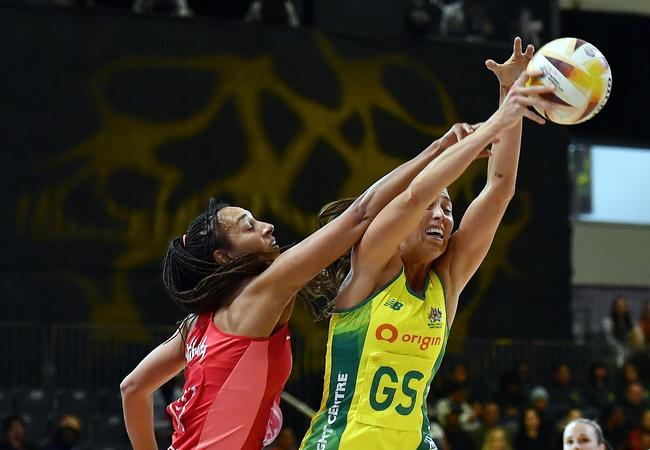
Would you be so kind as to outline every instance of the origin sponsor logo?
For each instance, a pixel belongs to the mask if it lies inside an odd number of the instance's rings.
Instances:
[[[334,394],[334,401],[327,411],[327,424],[323,426],[321,438],[317,442],[317,450],[325,450],[331,434],[334,430],[333,426],[338,418],[339,410],[339,406],[345,395],[348,377],[348,373],[338,373],[336,388]]]
[[[398,340],[405,343],[412,343],[419,346],[420,350],[426,350],[430,347],[435,347],[442,344],[442,340],[440,337],[432,336],[425,336],[407,333],[400,335],[395,325],[385,323],[378,326],[375,332],[375,336],[378,341],[386,341],[392,344]]]

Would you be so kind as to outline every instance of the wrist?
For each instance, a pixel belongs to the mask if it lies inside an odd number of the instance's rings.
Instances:
[[[498,111],[494,112],[481,128],[486,128],[485,131],[496,136],[500,131],[507,127],[508,123],[506,118],[500,112],[500,110],[496,110]]]
[[[443,146],[444,136],[440,138],[439,138],[429,145],[425,151],[426,152],[426,156],[433,159],[434,158],[440,155],[445,149],[444,144]]]

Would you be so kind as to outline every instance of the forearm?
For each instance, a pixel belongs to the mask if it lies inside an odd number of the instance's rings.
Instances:
[[[153,426],[153,403],[151,394],[135,393],[123,394],[123,409],[126,428],[133,448],[135,450],[157,450],[157,446]]]
[[[483,125],[470,135],[453,146],[427,165],[415,178],[409,187],[409,196],[415,198],[422,198],[422,202],[428,202],[432,196],[437,196],[440,191],[447,187],[459,177],[484,148],[494,140],[502,127],[493,115]]]
[[[376,182],[369,188],[356,200],[354,205],[358,211],[360,211],[363,218],[371,221],[390,201],[407,188],[410,183],[428,164],[439,156],[444,149],[440,146],[441,139],[435,141],[424,150],[416,157],[402,164]]]
[[[490,191],[499,193],[508,198],[514,194],[521,142],[522,132],[522,119],[518,124],[503,131],[499,136],[499,142],[492,146],[493,156],[488,160],[487,177],[487,182],[486,186]],[[510,87],[500,86],[500,93],[499,106],[502,103]]]
[[[178,329],[169,339],[152,350],[120,384],[124,416],[126,428],[134,450],[157,450],[153,425],[153,403],[152,394],[181,370],[185,364],[184,347],[181,333]],[[184,326],[191,326],[191,322],[185,322]]]

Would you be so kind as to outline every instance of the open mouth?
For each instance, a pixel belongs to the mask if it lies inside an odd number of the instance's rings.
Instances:
[[[442,229],[438,227],[433,226],[431,227],[426,228],[425,233],[427,236],[431,236],[435,239],[443,240],[444,236],[444,233]]]

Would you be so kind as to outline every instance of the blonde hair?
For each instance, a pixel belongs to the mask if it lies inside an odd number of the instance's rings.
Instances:
[[[488,431],[485,436],[481,450],[493,450],[491,443],[494,435],[499,432],[502,433],[505,441],[505,445],[503,450],[512,450],[506,431],[503,427],[495,427]]]

